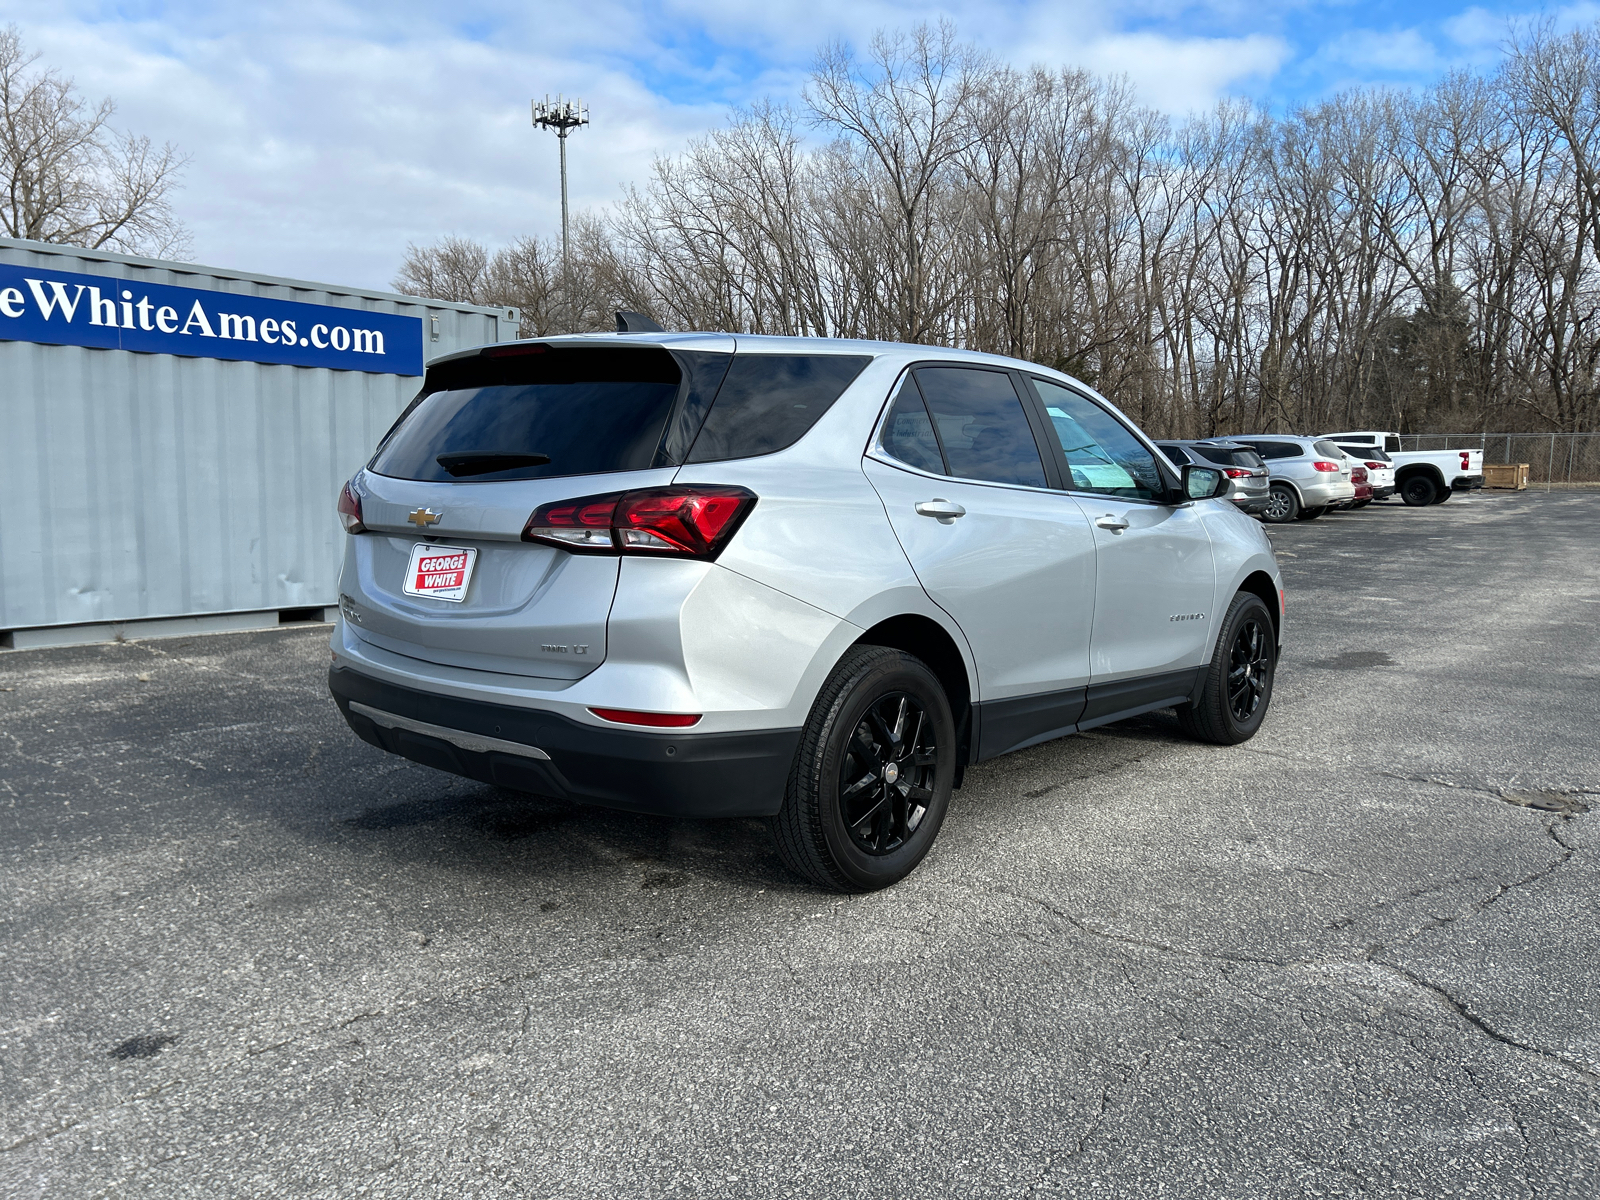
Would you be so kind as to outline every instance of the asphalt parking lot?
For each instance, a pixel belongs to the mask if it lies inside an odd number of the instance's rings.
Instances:
[[[783,872],[760,824],[671,821],[581,809],[498,791],[383,755],[348,732],[325,693],[325,627],[0,655],[0,1195],[33,1196],[1003,1197],[1596,1196],[1600,1189],[1600,494],[1466,496],[1424,511],[1389,504],[1271,530],[1288,578],[1288,640],[1268,723],[1244,748],[1187,743],[1162,713],[973,768],[929,860],[901,886],[861,898],[824,895]]]

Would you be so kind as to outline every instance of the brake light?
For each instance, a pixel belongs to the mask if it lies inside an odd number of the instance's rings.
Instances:
[[[531,514],[522,534],[523,540],[556,545],[571,551],[610,554],[663,554],[715,560],[754,505],[757,497],[745,488],[729,486],[686,486],[645,489],[545,504]]]
[[[1358,483],[1364,483],[1367,479],[1367,470],[1363,467],[1354,467],[1351,473],[1352,481]]]
[[[1246,478],[1251,476],[1252,472],[1248,469],[1236,468],[1225,468],[1224,473],[1230,478]]]
[[[352,534],[365,531],[360,497],[353,489],[350,480],[343,485],[338,499],[337,510],[345,531]]]
[[[1337,472],[1341,470],[1340,465],[1330,461],[1322,460],[1317,460],[1312,464],[1315,470],[1322,472]]]
[[[1384,468],[1385,464],[1380,462],[1373,462],[1369,461],[1364,465],[1371,470],[1380,470]]]
[[[695,725],[701,718],[701,714],[676,714],[648,712],[595,707],[590,707],[589,711],[605,720],[618,723],[658,728],[683,728]]]
[[[1459,452],[1461,469],[1465,471],[1470,469],[1470,459],[1469,452],[1465,451]]]

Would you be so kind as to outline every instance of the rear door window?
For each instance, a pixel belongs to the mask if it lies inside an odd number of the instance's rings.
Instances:
[[[1301,456],[1305,451],[1299,444],[1289,442],[1260,440],[1251,443],[1264,460],[1275,460],[1292,458]]]
[[[791,446],[805,435],[871,361],[871,355],[789,355],[736,353],[686,462],[695,463],[714,462],[771,454]]]
[[[1047,485],[1042,457],[1021,401],[1008,372],[973,367],[920,367],[914,372],[951,477],[1042,488]]]
[[[682,381],[680,366],[667,351],[654,347],[557,349],[540,347],[509,356],[454,360],[429,371],[428,383],[438,388],[418,398],[382,444],[369,466],[380,475],[423,481],[527,479],[646,469],[656,464],[658,449]]]
[[[1073,489],[1135,499],[1157,499],[1166,493],[1166,484],[1154,455],[1130,431],[1106,411],[1074,391],[1044,379],[1033,379],[1067,463]]]
[[[949,474],[943,461],[931,419],[913,377],[908,372],[897,394],[880,436],[880,447],[885,453],[901,462],[933,474],[944,475]]]
[[[1184,450],[1181,447],[1161,445],[1159,447],[1168,458],[1174,463],[1178,465],[1186,465],[1189,460]]]

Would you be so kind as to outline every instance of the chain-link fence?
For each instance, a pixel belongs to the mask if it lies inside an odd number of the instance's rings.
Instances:
[[[1490,434],[1421,434],[1401,435],[1402,450],[1448,450],[1484,448],[1484,464],[1528,463],[1530,485],[1600,482],[1600,433],[1524,433]]]

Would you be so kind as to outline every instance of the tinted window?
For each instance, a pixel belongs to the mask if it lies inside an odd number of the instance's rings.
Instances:
[[[1340,439],[1341,443],[1348,443],[1356,445],[1369,446],[1375,444],[1375,438],[1369,434],[1365,436],[1352,436]]]
[[[1342,445],[1341,448],[1352,455],[1367,461],[1386,463],[1391,462],[1387,452],[1372,445]]]
[[[1292,458],[1301,456],[1304,452],[1302,447],[1297,443],[1263,440],[1250,442],[1264,460],[1272,460]]]
[[[681,371],[670,354],[657,348],[539,349],[510,356],[462,360],[429,372],[427,385],[436,388],[420,397],[381,445],[370,467],[379,474],[415,480],[444,481],[459,478],[494,480],[541,478],[649,468],[654,465],[665,425],[679,390]],[[458,469],[455,475],[438,461],[438,457],[502,455],[504,461],[545,458],[547,462],[530,461],[496,470]]]
[[[1344,453],[1338,445],[1330,441],[1320,440],[1312,443],[1316,453],[1333,458],[1341,457]]]
[[[1037,487],[1047,486],[1043,466],[1034,436],[1009,375],[999,371],[951,367],[920,368],[914,373],[933,419],[950,475],[955,477]]]
[[[777,452],[795,443],[814,425],[869,363],[871,356],[735,354],[687,461],[698,463],[758,456]]]
[[[1160,445],[1159,447],[1168,458],[1177,465],[1186,465],[1189,460],[1183,449],[1179,447],[1173,446]]]
[[[905,463],[934,474],[949,474],[942,459],[932,423],[916,384],[908,373],[887,418],[879,442],[885,453]]]
[[[1034,380],[1071,472],[1071,485],[1074,489],[1131,498],[1154,499],[1166,494],[1166,485],[1154,456],[1127,428],[1099,406],[1065,387],[1043,380]]]
[[[1396,436],[1386,437],[1384,446],[1385,450],[1390,453],[1396,453],[1401,452],[1402,448],[1400,438]]]
[[[1218,465],[1254,468],[1262,465],[1262,459],[1255,451],[1247,449],[1231,449],[1212,446],[1197,445],[1192,447],[1195,453],[1207,461]]]

